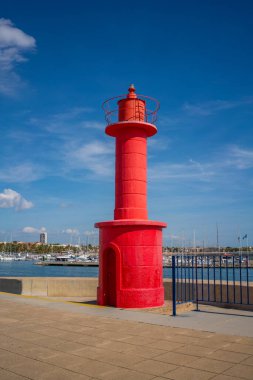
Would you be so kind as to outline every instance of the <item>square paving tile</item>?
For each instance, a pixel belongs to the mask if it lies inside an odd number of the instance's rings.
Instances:
[[[50,358],[54,357],[58,355],[58,353],[56,350],[52,350],[44,347],[36,346],[32,346],[34,347],[25,348],[25,347],[21,350],[19,349],[18,353],[30,358],[38,360],[45,361]]]
[[[201,357],[205,356],[214,352],[214,349],[212,348],[203,347],[194,345],[188,345],[190,344],[183,346],[175,349],[175,352],[181,353],[189,355],[193,355],[196,356]]]
[[[24,345],[25,348],[30,348],[32,344],[29,342],[25,342],[21,340],[10,337],[3,334],[1,334],[0,345],[0,349],[4,349],[10,351],[16,352],[15,350],[21,349]]]
[[[231,376],[244,379],[251,380],[253,379],[253,367],[251,366],[237,364],[226,371],[225,370],[224,375]]]
[[[227,362],[212,359],[204,358],[200,358],[200,359],[190,362],[184,364],[185,366],[193,368],[207,371],[215,373],[221,373],[228,369],[232,367],[232,364]]]
[[[95,336],[83,335],[81,334],[79,338],[76,342],[81,344],[90,346],[94,346],[98,347],[99,346],[103,346],[104,344],[108,339],[103,339],[99,337]]]
[[[23,356],[4,350],[1,349],[0,352],[0,367],[4,369],[12,369],[14,363],[17,364],[22,364],[25,358]]]
[[[241,353],[243,353],[253,355],[253,347],[252,345],[248,345],[237,343],[230,343],[225,349],[225,350],[230,351]]]
[[[126,341],[126,343],[128,339],[134,338],[133,336],[128,334],[129,333],[119,331],[101,330],[100,329],[98,330],[91,335],[112,340],[121,341]]]
[[[253,356],[250,356],[250,357],[242,362],[241,363],[242,365],[246,364],[244,365],[249,365],[253,366]]]
[[[119,370],[119,367],[114,366],[107,363],[103,363],[95,360],[81,358],[81,363],[76,363],[71,366],[73,371],[76,372],[84,374],[88,376],[97,378],[102,379],[106,377],[104,376],[109,376],[117,370]]]
[[[16,329],[12,329],[12,330],[7,332],[6,335],[15,339],[19,339],[24,341],[31,342],[35,341],[41,338],[43,338],[43,335],[35,333],[30,331],[26,331],[26,330],[22,328],[18,328]]]
[[[138,371],[145,373],[156,375],[161,375],[173,370],[177,368],[177,366],[172,364],[160,362],[155,360],[146,360],[134,365],[133,365],[132,369]]]
[[[173,351],[179,348],[184,347],[184,344],[181,343],[164,340],[156,340],[156,341],[149,345],[149,347],[154,348],[162,349],[166,351]]]
[[[157,378],[153,376],[155,375],[146,374],[130,370],[121,368],[122,369],[117,369],[113,372],[109,374],[105,374],[101,379],[106,380],[148,380],[155,379]]]
[[[85,363],[85,359],[79,356],[73,355],[67,353],[61,352],[63,353],[59,353],[55,356],[50,358],[47,358],[45,361],[46,363],[51,364],[60,368],[72,370],[73,366],[77,366],[82,364]]]
[[[76,342],[66,342],[65,340],[65,342],[58,345],[55,345],[55,349],[61,351],[68,353],[73,353],[77,351],[82,350],[84,347],[84,345]]]
[[[19,375],[12,372],[7,371],[9,370],[0,369],[0,379],[3,380],[23,380],[28,378],[24,378],[24,377]]]
[[[126,367],[131,369],[131,367],[135,364],[140,362],[144,360],[145,359],[141,357],[130,352],[123,353],[107,351],[107,352],[94,358],[94,359],[98,359],[100,361],[118,366]]]
[[[131,336],[125,339],[124,338],[124,343],[127,343],[140,346],[143,345],[148,346],[146,345],[151,346],[155,341],[155,340],[148,337],[138,336]]]
[[[74,352],[74,355],[84,358],[94,359],[98,359],[97,358],[107,354],[108,352],[108,350],[101,348],[90,346],[85,346],[82,349]]]
[[[240,343],[243,344],[249,345],[253,345],[253,338],[249,337],[240,337]]]
[[[167,352],[166,351],[154,348],[151,348],[147,346],[133,346],[133,348],[127,352],[132,353],[144,358],[155,358]]]
[[[180,367],[173,371],[166,374],[166,376],[168,379],[179,380],[207,380],[213,378],[214,375],[212,373],[200,370],[188,368]]]
[[[179,353],[173,352],[167,352],[167,353],[160,355],[155,358],[158,361],[178,365],[178,366],[182,365],[186,365],[187,363],[191,363],[200,358],[196,356],[187,355]]]
[[[27,377],[30,379],[39,380],[43,379],[43,376],[45,376],[49,374],[55,370],[55,367],[51,365],[34,360],[30,359],[24,359],[22,363],[17,365],[14,362],[12,365],[11,370],[16,373],[23,376]]]
[[[177,334],[180,335],[190,336],[203,339],[209,338],[213,336],[214,334],[214,333],[206,331],[196,330],[194,330],[190,328],[175,328]]]
[[[237,377],[229,376],[221,374],[222,375],[218,375],[212,378],[212,380],[238,380],[239,378]]]
[[[209,354],[208,353],[208,358],[225,361],[227,362],[234,363],[239,363],[248,358],[250,356],[245,354],[236,352],[222,350],[218,350]]]
[[[211,337],[204,339],[199,339],[196,345],[198,345],[202,347],[205,347],[215,349],[226,349],[225,347],[229,346],[232,343],[227,342],[226,340],[222,339],[217,336],[212,335]],[[189,344],[194,344],[194,343],[190,341]]]
[[[74,372],[62,369],[56,369],[52,371],[53,372],[43,374],[41,380],[91,380],[91,377],[87,376],[83,374],[79,374]]]
[[[100,344],[97,346],[105,349],[114,351],[119,352],[128,352],[132,350],[134,345],[123,342],[115,341],[105,340]]]
[[[184,335],[177,334],[173,336],[168,337],[170,338],[168,339],[172,342],[184,344],[195,344],[197,345],[203,343],[204,339],[202,339],[195,337]]]

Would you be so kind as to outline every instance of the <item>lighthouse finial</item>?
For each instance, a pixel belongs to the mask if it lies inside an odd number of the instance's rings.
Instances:
[[[128,90],[129,94],[128,95],[128,99],[129,97],[132,98],[136,98],[135,89],[135,88],[134,84],[131,84]]]
[[[128,88],[129,93],[135,92],[135,88],[134,84],[130,84],[129,89]]]

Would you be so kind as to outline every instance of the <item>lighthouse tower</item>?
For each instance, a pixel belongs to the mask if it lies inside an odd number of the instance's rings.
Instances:
[[[126,96],[120,98],[117,104],[117,121],[112,123],[111,118],[115,113],[107,108],[113,99],[109,99],[104,104],[108,124],[105,130],[106,134],[116,139],[115,175],[115,201],[114,220],[96,223],[95,227],[99,228],[100,259],[99,276],[99,281],[97,293],[98,304],[127,308],[139,308],[161,306],[164,302],[163,274],[162,261],[162,228],[166,227],[166,223],[148,220],[147,201],[147,138],[157,133],[157,129],[154,123],[158,107],[153,111],[147,111],[146,102],[155,99],[135,94],[135,86],[131,85]]]

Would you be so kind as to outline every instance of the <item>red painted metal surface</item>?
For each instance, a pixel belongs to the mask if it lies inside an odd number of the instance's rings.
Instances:
[[[166,223],[148,220],[147,203],[147,138],[155,134],[157,130],[153,124],[146,122],[147,118],[146,103],[135,94],[135,88],[131,86],[126,97],[118,101],[118,122],[110,124],[106,127],[106,133],[116,139],[115,186],[115,201],[114,220],[98,223],[94,226],[100,229],[99,239],[100,249],[100,265],[99,269],[98,304],[129,308],[137,308],[161,306],[164,302],[164,295],[162,269],[162,228],[166,227]]]
[[[120,122],[123,121],[132,121],[130,120],[139,121],[146,121],[145,114],[146,104],[145,100],[139,99],[137,97],[134,87],[130,87],[129,90],[127,97],[118,101],[118,119]]]

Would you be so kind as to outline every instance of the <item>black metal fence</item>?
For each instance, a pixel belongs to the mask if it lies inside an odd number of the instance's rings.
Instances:
[[[173,315],[176,315],[176,305],[180,303],[191,302],[195,302],[197,311],[200,303],[213,303],[217,305],[226,304],[236,307],[236,305],[253,305],[253,268],[250,264],[250,260],[249,255],[233,255],[223,256],[219,254],[205,255],[189,255],[182,254],[172,256],[172,293]]]

